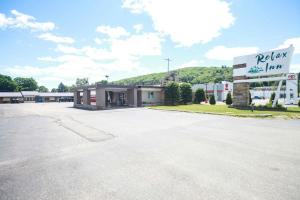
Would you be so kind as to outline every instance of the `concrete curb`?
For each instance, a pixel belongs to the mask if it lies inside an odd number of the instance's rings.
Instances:
[[[275,117],[271,114],[234,114],[224,113],[208,112],[203,112],[189,111],[185,111],[172,109],[168,109],[152,108],[148,107],[148,109],[160,110],[167,111],[172,111],[181,112],[190,113],[205,114],[218,115],[234,117],[244,117],[261,118],[266,118]]]

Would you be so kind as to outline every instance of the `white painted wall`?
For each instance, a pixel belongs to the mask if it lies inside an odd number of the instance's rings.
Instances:
[[[146,90],[141,90],[142,102],[142,104],[155,104],[162,103],[163,100],[162,99],[161,91],[150,90],[148,89]]]
[[[192,86],[192,90],[194,94],[195,93],[197,89],[201,88],[205,91],[207,90],[208,95],[210,95],[214,94],[215,97],[217,101],[225,101],[227,96],[228,92],[232,92],[233,88],[233,84],[232,82],[224,81],[220,82],[222,83],[217,83],[199,84],[195,84]]]

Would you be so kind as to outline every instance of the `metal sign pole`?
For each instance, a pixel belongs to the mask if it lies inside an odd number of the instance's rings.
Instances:
[[[276,107],[276,103],[278,100],[280,96],[280,92],[283,80],[280,80],[276,91],[274,100],[272,106],[273,108]],[[286,75],[281,76],[283,77]]]

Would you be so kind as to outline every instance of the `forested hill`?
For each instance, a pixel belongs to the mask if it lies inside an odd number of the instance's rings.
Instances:
[[[172,71],[176,72],[178,76],[180,81],[189,83],[194,84],[200,83],[217,82],[224,81],[222,80],[232,81],[232,68],[230,67],[223,68],[219,67],[188,67],[184,68],[178,69]],[[128,85],[143,85],[160,84],[162,79],[167,75],[167,72],[163,72],[161,73],[154,73],[135,77],[123,79],[114,82],[112,83],[124,85],[130,84]]]

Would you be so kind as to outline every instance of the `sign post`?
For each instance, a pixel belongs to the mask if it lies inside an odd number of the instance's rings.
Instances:
[[[280,96],[280,88],[281,90],[283,80],[280,80],[278,85],[277,90],[275,94],[275,97],[273,101],[272,105],[273,109],[275,107],[278,100]]]

